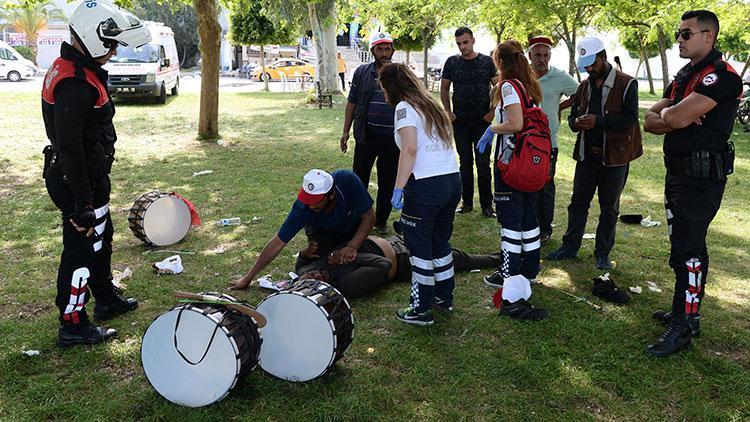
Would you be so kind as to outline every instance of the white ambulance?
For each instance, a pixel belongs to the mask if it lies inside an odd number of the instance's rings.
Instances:
[[[112,57],[105,67],[109,74],[108,88],[112,95],[118,97],[150,97],[155,98],[159,104],[165,104],[167,92],[176,96],[179,92],[179,60],[172,29],[162,23],[145,21],[144,25],[150,30],[152,39],[150,43],[140,47],[118,47],[117,55]]]
[[[5,79],[16,82],[33,77],[37,67],[30,60],[26,59],[11,46],[0,39],[0,79]]]

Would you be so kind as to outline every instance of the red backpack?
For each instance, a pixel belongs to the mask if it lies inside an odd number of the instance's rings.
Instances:
[[[509,82],[515,89],[520,96],[523,116],[523,128],[515,136],[515,146],[508,164],[499,159],[497,165],[500,170],[503,181],[512,188],[525,192],[536,192],[542,189],[549,180],[551,156],[551,137],[549,127],[548,118],[541,108],[532,101],[521,83],[515,79],[508,79],[502,82]]]

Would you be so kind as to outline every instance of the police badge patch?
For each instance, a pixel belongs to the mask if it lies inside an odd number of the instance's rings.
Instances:
[[[716,73],[710,73],[703,78],[702,83],[702,84],[706,86],[710,86],[712,85],[718,81],[718,77]]]
[[[398,109],[396,113],[397,120],[401,120],[406,118],[406,109]]]

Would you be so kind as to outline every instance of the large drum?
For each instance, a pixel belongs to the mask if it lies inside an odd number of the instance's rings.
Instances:
[[[169,401],[183,406],[198,407],[214,403],[226,396],[240,377],[246,374],[257,365],[262,341],[255,320],[248,316],[220,305],[192,303],[176,307],[158,317],[151,323],[142,339],[141,358],[146,377],[157,392]],[[215,293],[205,293],[209,295],[234,300],[232,296]]]
[[[293,285],[290,289],[272,294],[258,305],[257,310],[267,318],[268,323],[263,329],[263,345],[260,355],[260,365],[267,373],[282,379],[298,382],[308,381],[323,375],[334,363],[341,359],[353,340],[354,322],[351,308],[344,296],[331,286],[323,282],[315,280],[304,280]]]
[[[153,191],[141,195],[131,207],[128,218],[130,228],[137,238],[148,244],[156,246],[165,246],[179,242],[186,236],[191,226],[191,216],[189,208],[185,202],[174,194],[157,191]]]

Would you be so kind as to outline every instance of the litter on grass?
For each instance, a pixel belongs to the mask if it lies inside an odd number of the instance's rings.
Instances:
[[[648,215],[648,216],[642,219],[640,223],[642,227],[651,227],[660,226],[662,222],[658,221],[652,220],[650,215]]]
[[[153,264],[153,268],[157,270],[158,274],[178,274],[182,273],[184,269],[182,265],[181,258],[179,255],[174,255],[169,257],[162,261]]]
[[[213,173],[213,170],[204,170],[196,172],[193,173],[193,177],[194,177],[211,174]]]
[[[642,292],[642,288],[639,286],[630,286],[629,289],[632,293],[639,294],[643,293]]]
[[[586,233],[583,235],[583,239],[594,239],[596,238],[596,234],[594,233]]]
[[[662,293],[662,291],[655,283],[650,281],[646,281],[647,286],[649,290],[658,293]]]

